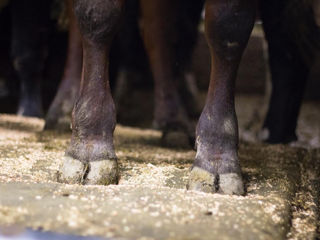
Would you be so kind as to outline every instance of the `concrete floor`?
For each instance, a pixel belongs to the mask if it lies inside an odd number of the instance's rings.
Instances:
[[[117,126],[115,134],[115,142],[121,170],[120,184],[116,186],[85,186],[60,184],[56,182],[57,172],[66,146],[70,138],[70,133],[41,132],[44,123],[41,119],[24,118],[11,115],[0,115],[0,227],[0,239],[4,238],[4,232],[10,225],[14,229],[30,228],[35,230],[50,231],[57,233],[118,239],[316,239],[319,235],[320,138],[320,113],[319,102],[304,103],[298,129],[299,141],[290,146],[262,144],[256,141],[256,135],[261,125],[265,109],[262,97],[238,96],[237,103],[241,141],[239,154],[247,191],[245,196],[228,196],[187,191],[185,187],[195,152],[186,146],[181,139],[175,141],[180,143],[174,148],[160,147],[161,132],[151,130]]]

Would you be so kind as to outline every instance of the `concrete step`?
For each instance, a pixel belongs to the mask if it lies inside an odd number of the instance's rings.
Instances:
[[[115,142],[120,164],[122,177],[119,186],[90,186],[68,185],[56,183],[56,174],[70,135],[51,132],[40,132],[43,122],[42,120],[1,115],[0,120],[0,198],[0,225],[7,226],[17,225],[37,230],[85,236],[97,236],[109,238],[134,239],[316,239],[318,230],[319,210],[319,150],[308,150],[279,145],[275,146],[259,144],[241,144],[239,155],[246,185],[246,196],[229,196],[188,191],[185,187],[195,152],[187,149],[165,148],[159,146],[161,132],[118,126],[115,133]]]

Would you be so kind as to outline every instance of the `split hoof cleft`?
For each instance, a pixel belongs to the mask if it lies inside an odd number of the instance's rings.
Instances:
[[[193,167],[190,174],[189,178],[189,182],[187,186],[187,190],[194,190],[209,193],[216,193],[232,195],[244,195],[244,186],[241,175],[237,173],[228,173],[216,175],[198,167]]]
[[[58,182],[70,184],[75,184],[98,185],[103,185],[118,184],[119,178],[118,164],[116,159],[108,160],[103,160],[84,163],[80,161],[69,156],[65,156],[64,158],[58,174]]]
[[[87,171],[87,164],[85,164],[81,162],[80,161],[68,156],[64,156],[62,164],[60,167],[58,175],[58,182],[72,184],[80,184],[82,183],[84,178]]]

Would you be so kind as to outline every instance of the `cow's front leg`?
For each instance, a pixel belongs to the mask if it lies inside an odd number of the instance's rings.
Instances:
[[[234,88],[237,71],[242,54],[244,50],[253,27],[255,15],[255,8],[254,1],[250,0],[206,0],[206,35],[212,58],[210,83],[206,103],[198,123],[196,135],[197,152],[191,173],[188,188],[208,192],[218,192],[228,194],[244,194],[244,189],[237,153],[238,143],[238,129],[234,103]]]
[[[79,97],[75,104],[72,115],[72,138],[62,165],[59,178],[61,182],[75,183],[98,184],[114,184],[118,182],[118,167],[113,142],[113,133],[116,123],[115,106],[110,91],[108,72],[108,55],[113,37],[119,24],[123,10],[124,1],[120,0],[74,0],[74,6],[75,12],[79,25],[83,40],[83,71]]]

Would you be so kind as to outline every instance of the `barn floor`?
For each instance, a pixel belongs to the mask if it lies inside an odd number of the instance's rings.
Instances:
[[[185,190],[189,170],[196,152],[188,148],[183,148],[181,142],[177,148],[164,148],[159,145],[161,135],[159,131],[117,126],[115,134],[115,143],[121,169],[121,180],[118,186],[85,186],[60,184],[56,182],[57,171],[70,135],[52,132],[41,132],[44,123],[41,119],[24,118],[11,115],[0,115],[0,227],[0,240],[3,232],[13,226],[17,229],[29,228],[37,230],[84,236],[97,236],[115,239],[317,239],[319,233],[320,155],[320,112],[319,103],[313,102],[304,104],[298,130],[300,141],[289,146],[279,145],[272,146],[255,142],[255,135],[261,124],[264,109],[261,98],[241,96],[237,99],[240,130],[242,141],[239,154],[245,180],[247,193],[244,197],[200,193]],[[181,141],[178,136],[173,142]]]

